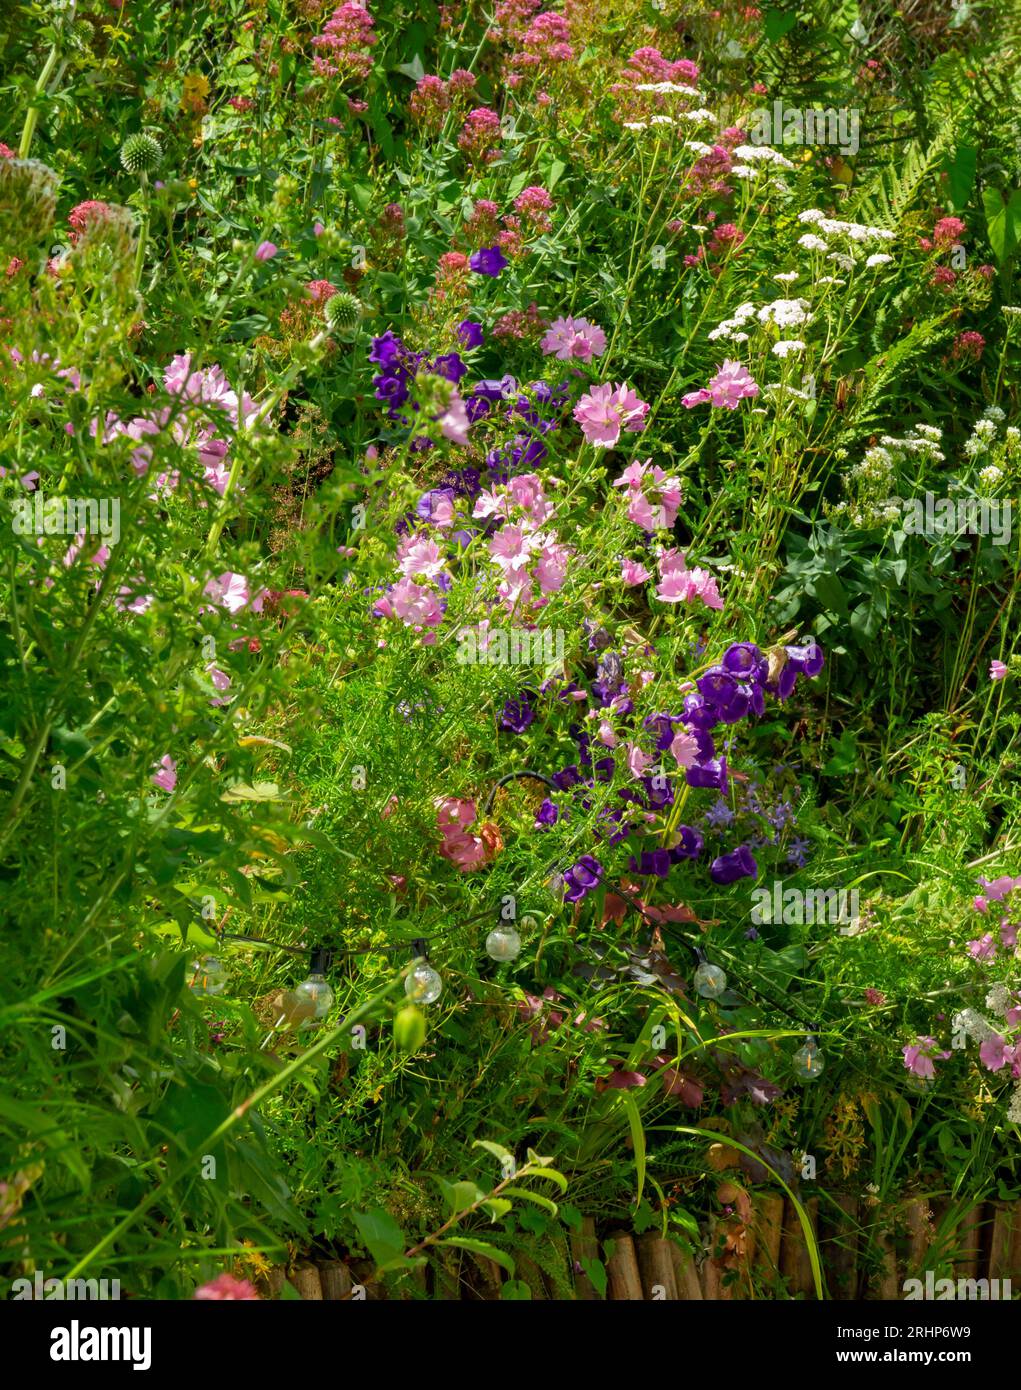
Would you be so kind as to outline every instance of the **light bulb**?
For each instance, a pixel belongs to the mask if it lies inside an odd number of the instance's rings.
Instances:
[[[189,970],[190,974],[189,984],[194,994],[214,996],[220,994],[227,988],[228,976],[223,963],[214,955],[205,955],[190,962]]]
[[[302,1018],[298,1028],[305,1030],[320,1025],[331,1009],[334,1001],[333,991],[322,973],[313,971],[306,980],[297,986],[293,993],[301,1005],[307,1004],[311,1005],[312,1013]]]
[[[520,935],[514,927],[508,924],[499,926],[490,932],[486,940],[486,951],[491,958],[499,962],[508,962],[514,960],[520,953],[522,944]]]
[[[412,1001],[427,1004],[439,999],[443,986],[442,978],[426,960],[420,960],[410,972],[405,981],[405,992]]]
[[[818,1049],[818,1045],[815,1039],[810,1037],[803,1046],[794,1053],[792,1060],[792,1064],[796,1074],[805,1080],[814,1080],[820,1075],[825,1065],[824,1058]]]
[[[703,961],[698,967],[694,976],[694,985],[700,996],[710,999],[716,999],[725,992],[727,985],[726,973],[719,967]]]

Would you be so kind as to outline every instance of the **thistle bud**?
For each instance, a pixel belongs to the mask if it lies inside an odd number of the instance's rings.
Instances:
[[[154,137],[141,133],[135,133],[127,138],[121,146],[120,159],[123,168],[129,173],[135,175],[150,175],[160,166],[163,154],[160,144]]]
[[[324,305],[324,316],[330,331],[343,338],[353,334],[360,320],[362,308],[360,301],[354,296],[344,291],[339,291],[327,299]]]

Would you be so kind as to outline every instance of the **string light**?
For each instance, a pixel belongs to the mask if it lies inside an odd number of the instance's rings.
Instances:
[[[429,962],[426,952],[426,944],[424,939],[418,939],[413,948],[419,957],[405,979],[405,993],[412,1002],[427,1004],[435,1002],[441,995],[443,988],[443,979]]]
[[[513,961],[520,953],[522,946],[521,936],[511,923],[501,923],[488,934],[485,945],[487,953],[493,960],[503,963]]]
[[[812,1034],[808,1034],[804,1045],[793,1054],[792,1064],[796,1074],[806,1081],[814,1080],[818,1078],[825,1066],[824,1058],[819,1051],[816,1037]]]
[[[329,954],[322,948],[312,951],[309,976],[284,998],[284,1005],[292,1015],[300,1015],[299,1030],[306,1030],[319,1026],[330,1012],[334,1002],[334,994],[325,976]]]
[[[202,996],[216,996],[224,992],[228,983],[228,974],[225,967],[218,957],[210,954],[192,960],[190,964],[191,977],[189,984],[193,993]]]
[[[694,986],[699,995],[708,999],[717,999],[727,990],[727,978],[725,972],[720,967],[708,962],[702,952],[696,948],[696,955],[699,963],[694,974]]]

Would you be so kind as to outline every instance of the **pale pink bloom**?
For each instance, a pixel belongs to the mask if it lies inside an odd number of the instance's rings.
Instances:
[[[614,447],[622,431],[643,432],[649,408],[626,383],[607,383],[594,387],[580,399],[574,410],[574,417],[581,427],[586,441],[596,447]]]
[[[754,397],[759,394],[759,387],[743,365],[727,358],[709,383],[709,387],[682,396],[682,404],[689,409],[700,404],[709,403],[718,408],[735,409],[742,399]]]
[[[653,762],[653,758],[642,750],[636,745],[629,745],[627,751],[627,766],[633,778],[641,778]]]
[[[439,528],[446,528],[453,524],[455,516],[454,502],[452,498],[442,496],[434,500],[431,510],[430,523]]]
[[[600,723],[598,733],[598,740],[605,746],[611,748],[615,747],[618,741],[617,736],[611,724],[608,720],[603,719]]]
[[[571,316],[554,319],[540,344],[545,355],[553,354],[560,360],[576,359],[588,362],[594,356],[601,356],[606,347],[606,337],[602,329],[584,318],[575,319]]]
[[[155,786],[169,793],[174,791],[177,781],[176,764],[170,755],[166,754],[154,767],[150,780]]]
[[[126,584],[120,587],[114,599],[114,606],[121,611],[143,614],[154,602],[153,596],[137,593],[131,586]]]
[[[209,662],[204,669],[215,689],[222,692],[228,689],[231,684],[231,679],[228,674],[216,666],[215,662]]]
[[[247,1281],[239,1279],[228,1273],[223,1273],[213,1280],[198,1288],[193,1295],[194,1300],[230,1300],[245,1301],[258,1300],[259,1296],[253,1285]]]
[[[987,933],[980,938],[969,942],[967,948],[970,955],[976,960],[991,960],[995,958],[997,951],[997,945],[991,933]]]
[[[996,1034],[985,1040],[980,1045],[979,1054],[980,1060],[989,1070],[994,1072],[999,1070],[1007,1063],[1013,1060],[1014,1050],[1001,1035]]]
[[[654,509],[646,496],[641,491],[631,495],[626,512],[628,519],[645,530],[651,532],[666,523],[660,520],[658,514],[662,514],[662,509]]]
[[[670,746],[670,751],[681,767],[688,768],[692,766],[697,762],[699,755],[699,745],[691,733],[686,731],[681,731],[674,738]]]
[[[442,834],[454,827],[465,829],[476,821],[477,813],[473,800],[451,797],[436,800],[437,814],[437,824]]]
[[[541,590],[544,594],[558,591],[566,580],[568,564],[572,553],[569,547],[556,542],[547,536],[543,541],[540,557],[535,567],[535,575]]]
[[[273,243],[269,241],[261,241],[257,247],[255,253],[256,260],[263,262],[270,260],[278,254],[278,247]]]
[[[469,421],[467,415],[465,405],[458,392],[454,390],[446,410],[438,419],[443,437],[460,446],[466,446],[468,442]]]
[[[642,482],[651,462],[651,458],[643,463],[635,460],[625,468],[619,478],[614,481],[613,487],[626,487],[631,490],[636,490],[640,489]]]
[[[84,545],[86,535],[86,531],[79,531],[75,536],[63,559],[64,566],[69,567],[73,564],[81,552]],[[104,568],[110,557],[110,548],[102,543],[89,557],[88,563],[99,568]]]
[[[413,580],[406,578],[399,581],[390,591],[390,597],[395,614],[407,625],[418,627],[437,626],[442,620],[443,612],[436,595],[432,590],[417,584]]]
[[[539,539],[533,534],[526,533],[522,527],[514,524],[506,524],[491,538],[488,548],[490,555],[496,564],[507,571],[525,562]]]
[[[399,565],[400,572],[407,577],[420,576],[433,579],[444,570],[445,558],[435,540],[419,536],[402,542],[398,549]]]
[[[323,223],[317,220],[314,225],[313,229],[314,235],[318,238],[324,233],[325,227]]]
[[[236,572],[224,572],[218,577],[210,579],[204,587],[204,594],[232,614],[236,614],[249,603],[250,595],[249,586],[246,577]]]
[[[650,573],[641,562],[634,561],[625,557],[622,561],[622,578],[625,585],[631,587],[646,582],[650,577]]]
[[[507,486],[510,499],[527,513],[534,524],[540,525],[551,515],[553,508],[545,496],[541,479],[535,474],[526,474],[511,478]]]
[[[973,898],[973,906],[976,911],[980,913],[985,913],[988,909],[988,900],[984,895],[979,895]]]
[[[989,673],[990,680],[996,682],[1004,679],[1008,672],[1008,668],[1003,662],[994,659],[990,664]]]
[[[507,498],[498,495],[495,489],[489,490],[483,490],[477,498],[473,510],[473,518],[482,519],[493,517],[505,517],[507,512]]]

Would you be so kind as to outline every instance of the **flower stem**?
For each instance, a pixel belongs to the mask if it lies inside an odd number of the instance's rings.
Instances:
[[[22,159],[27,159],[41,110],[39,99],[42,95],[58,61],[59,53],[58,45],[54,43],[35,85],[33,100],[27,111],[19,145],[18,156]]]

